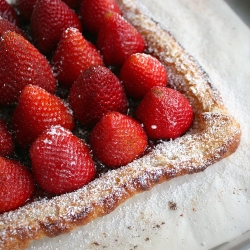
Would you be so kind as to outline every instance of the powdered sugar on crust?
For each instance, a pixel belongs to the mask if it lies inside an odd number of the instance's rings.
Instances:
[[[31,203],[15,211],[5,213],[0,216],[0,249],[23,249],[31,240],[40,238],[46,235],[53,236],[69,231],[76,227],[87,223],[95,218],[109,213],[125,200],[137,193],[151,188],[156,184],[181,175],[202,171],[207,167],[234,152],[239,143],[241,133],[239,125],[227,112],[223,105],[218,93],[212,86],[209,78],[194,59],[186,53],[170,34],[149,18],[141,13],[134,0],[118,0],[126,18],[134,25],[144,37],[148,46],[147,50],[163,62],[168,72],[170,86],[180,91],[191,101],[195,114],[194,124],[187,134],[178,139],[160,143],[147,155],[119,169],[108,172],[77,191],[49,199],[45,199]]]

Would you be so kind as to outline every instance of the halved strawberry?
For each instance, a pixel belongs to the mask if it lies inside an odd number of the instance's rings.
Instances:
[[[18,16],[14,8],[5,0],[0,0],[0,17],[4,18],[8,20],[18,26],[19,25],[19,21]]]
[[[97,34],[103,21],[104,16],[107,12],[111,11],[116,12],[121,15],[121,12],[118,5],[117,4],[114,0],[83,0],[81,3],[80,10],[80,14],[82,18],[82,22],[83,26],[84,27],[91,32]]]
[[[74,83],[70,91],[69,98],[69,102],[73,111],[75,116],[82,125],[90,127],[94,126],[106,112],[111,111],[118,111],[124,114],[127,110],[127,99],[125,93],[121,84],[119,80],[108,68],[101,66],[92,66],[83,72],[80,76]]]
[[[0,36],[2,36],[4,32],[8,31],[12,31],[18,33],[18,34],[23,36],[23,37],[27,38],[27,37],[23,30],[19,29],[15,24],[6,19],[2,18],[0,18]]]
[[[184,134],[190,127],[192,123],[193,119],[193,111],[191,106],[189,102],[184,95],[179,92],[175,90],[170,88],[157,86],[152,88],[145,96],[142,100],[138,107],[136,111],[136,116],[140,122],[142,122],[145,130],[149,138],[154,139],[173,139],[178,137]]]
[[[155,86],[166,86],[167,82],[167,74],[164,65],[158,60],[154,57],[150,55],[142,53],[137,53],[130,56],[124,63],[121,69],[120,74],[120,79],[125,89],[125,92],[130,96],[134,98],[139,99],[143,98],[150,89]]]
[[[60,194],[72,191],[81,187],[91,181],[95,175],[95,166],[88,148],[84,142],[73,134],[68,130],[60,126],[55,126],[45,131],[32,145],[30,152],[33,173],[36,180],[41,187],[48,192],[56,194]]]
[[[109,112],[103,116],[93,129],[90,135],[90,145],[93,151],[95,157],[104,164],[109,167],[116,168],[127,164],[135,159],[141,155],[145,150],[147,146],[147,137],[144,131],[141,126],[137,121],[126,115],[115,112]]]
[[[127,58],[131,55],[135,53],[143,52],[145,48],[145,44],[144,40],[139,32],[119,14],[114,12],[107,12],[104,18],[103,23],[98,33],[97,46],[100,50],[104,60],[105,64],[112,65],[121,66]]]
[[[17,101],[20,94],[22,90],[26,85],[30,84],[37,85],[43,88],[52,93],[55,91],[56,85],[56,80],[54,76],[50,65],[45,57],[29,42],[23,37],[17,33],[8,31],[3,34],[0,43],[0,104],[9,104]]]
[[[12,136],[9,131],[7,127],[7,125],[4,120],[0,119],[0,155],[3,156],[9,156],[13,154],[14,150],[14,143],[12,137]]]
[[[30,21],[31,16],[34,9],[35,5],[37,1],[38,0],[16,0],[15,2],[15,6],[19,12],[21,17],[26,21]]]
[[[64,30],[70,27],[76,28],[82,31],[81,23],[78,17],[74,11],[68,7],[65,3],[60,0],[38,0],[36,4],[32,14],[30,23],[31,33],[33,39],[36,46],[42,53],[47,55],[52,53],[55,49],[57,45]]]
[[[52,63],[54,67],[54,70],[57,76],[58,81],[63,85],[67,87],[71,87],[73,83],[79,76],[84,70],[93,65],[103,65],[102,58],[98,51],[94,46],[94,45],[87,41],[82,35],[80,31],[74,28],[67,28],[63,33],[59,43],[55,52],[52,59]]]
[[[36,138],[42,134],[45,130],[54,125],[60,125],[68,129],[72,130],[74,126],[74,120],[71,111],[61,99],[54,95],[37,86],[31,85],[27,85],[24,89],[21,94],[16,108],[13,115],[13,129],[15,134],[15,138],[17,142],[20,146],[24,148],[29,147]]]
[[[31,174],[25,166],[20,163],[16,161],[7,159],[0,156],[0,184],[1,182],[0,189],[0,213],[6,212],[17,208],[25,204],[27,200],[31,197],[34,191],[34,183],[33,178]]]

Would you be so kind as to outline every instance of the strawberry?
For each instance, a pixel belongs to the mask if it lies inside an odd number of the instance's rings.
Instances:
[[[31,197],[34,191],[34,183],[33,178],[31,174],[25,166],[20,163],[16,161],[7,159],[0,156],[0,184],[1,182],[0,189],[0,213],[6,212],[17,208],[25,204],[27,200]]]
[[[13,23],[9,21],[6,19],[2,18],[1,20],[0,18],[0,36],[2,36],[4,32],[8,31],[12,31],[18,33],[18,34],[23,36],[23,37],[27,38],[26,34]]]
[[[48,192],[56,194],[60,194],[72,191],[81,187],[91,181],[95,175],[95,166],[88,148],[84,142],[73,134],[68,130],[60,126],[55,126],[45,131],[32,145],[30,150],[30,154],[34,176],[37,182],[42,188]]]
[[[18,16],[14,8],[5,0],[0,0],[0,17],[4,18],[8,20],[14,24],[18,26],[19,25],[19,21]]]
[[[13,141],[12,136],[9,131],[7,127],[7,124],[3,121],[5,120],[0,119],[0,156],[9,156],[13,154],[14,150],[14,145]]]
[[[16,0],[15,5],[15,6],[19,12],[21,17],[26,21],[30,21],[31,16],[37,0]]]
[[[84,27],[92,33],[93,33],[97,34],[103,21],[104,16],[107,12],[111,11],[116,12],[121,15],[121,12],[118,5],[117,4],[114,0],[83,0],[80,7],[80,14],[82,18],[82,22],[83,26]]]
[[[54,66],[54,70],[57,76],[57,78],[61,84],[67,87],[71,87],[73,83],[85,69],[92,65],[103,65],[103,62],[101,56],[98,51],[94,46],[94,45],[87,41],[77,29],[73,28],[67,28],[63,33],[59,43],[55,52],[52,59],[52,63]]]
[[[39,86],[45,89],[50,92],[54,93],[56,86],[56,81],[52,71],[51,67],[48,62],[42,54],[30,43],[23,37],[17,33],[8,31],[3,34],[0,43],[0,104],[9,104],[17,101],[21,91],[27,85],[31,83]]]
[[[69,96],[69,102],[73,111],[75,116],[80,123],[85,126],[90,127],[94,126],[107,111],[118,111],[124,113],[127,111],[127,99],[122,86],[119,81],[119,80],[108,68],[101,66],[92,66],[84,71],[74,83],[70,91]]]
[[[47,55],[52,53],[55,49],[57,45],[64,30],[70,27],[76,28],[82,31],[81,23],[78,17],[74,11],[68,7],[65,3],[60,0],[38,0],[33,11],[31,18],[30,24],[31,34],[33,39],[36,46],[42,53]]]
[[[150,89],[155,86],[166,86],[167,82],[167,74],[164,65],[158,60],[154,57],[150,55],[142,53],[137,53],[130,56],[124,63],[121,69],[120,74],[120,79],[124,85],[125,91],[128,95],[134,98],[139,99],[143,98]]]
[[[103,20],[103,23],[99,31],[97,41],[97,46],[100,50],[103,57],[105,63],[109,65],[121,66],[127,58],[131,55],[135,53],[144,52],[145,44],[144,40],[138,31],[121,16],[117,13],[113,12],[107,12]]]
[[[14,111],[12,122],[13,122],[13,129],[15,134],[15,138],[17,142],[21,147],[26,148],[30,146],[32,142],[48,128],[54,125],[60,125],[68,129],[72,130],[74,126],[74,122],[73,117],[70,110],[62,100],[56,96],[37,86],[33,85],[29,85],[24,88],[21,94],[16,108]]]
[[[95,157],[104,164],[109,167],[116,168],[127,164],[135,159],[141,155],[145,150],[147,146],[147,137],[144,131],[141,126],[137,121],[130,117],[126,115],[116,112],[110,112],[105,115],[100,120],[93,129],[90,134],[90,145],[93,151]]]
[[[142,122],[145,130],[149,138],[154,139],[173,139],[178,137],[185,133],[188,130],[192,123],[193,117],[193,113],[192,108],[188,100],[179,92],[173,89],[168,88],[160,86],[156,86],[151,89],[145,96],[142,100],[138,107],[136,111],[136,116],[140,122]]]
[[[37,0],[16,0],[15,5],[15,6],[19,12],[21,17],[26,21],[30,21],[31,16],[35,6]],[[75,9],[79,7],[80,5],[80,0],[63,0],[63,2],[67,4],[70,8]]]

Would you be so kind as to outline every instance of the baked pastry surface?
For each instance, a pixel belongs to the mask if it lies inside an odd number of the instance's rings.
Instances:
[[[144,37],[148,46],[147,50],[162,61],[166,66],[168,73],[170,86],[182,92],[191,102],[195,113],[194,124],[187,134],[175,140],[158,144],[154,150],[147,155],[120,169],[111,171],[75,192],[59,196],[49,200],[44,200],[32,203],[12,212],[6,213],[0,216],[0,249],[21,249],[26,247],[30,241],[47,235],[52,237],[62,233],[68,232],[77,226],[85,224],[99,216],[109,213],[125,200],[137,193],[151,188],[156,184],[184,174],[189,174],[201,171],[210,165],[233,153],[239,144],[241,134],[239,125],[224,106],[219,94],[212,84],[208,76],[197,63],[176,41],[172,36],[152,20],[141,12],[134,0],[118,0],[126,18],[139,30]]]

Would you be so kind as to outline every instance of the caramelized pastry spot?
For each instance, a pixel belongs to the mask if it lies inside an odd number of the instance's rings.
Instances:
[[[177,203],[172,201],[169,201],[168,204],[170,210],[177,210]]]

